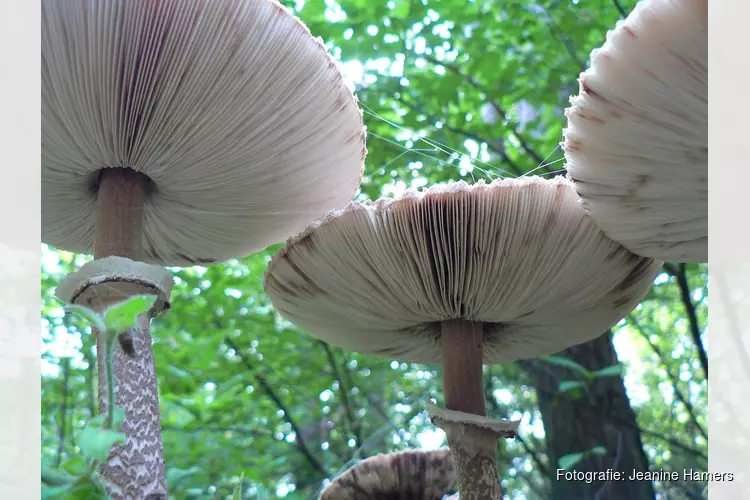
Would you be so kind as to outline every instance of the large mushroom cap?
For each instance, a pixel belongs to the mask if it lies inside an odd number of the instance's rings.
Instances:
[[[42,234],[45,242],[70,251],[90,253],[93,248],[97,178],[102,168],[127,167],[147,175],[153,185],[145,205],[143,237],[144,261],[167,265],[208,263],[246,255],[287,238],[332,209],[343,207],[352,199],[360,182],[366,150],[361,111],[324,45],[281,5],[271,0],[152,1],[148,0],[42,0]]]
[[[409,450],[370,457],[358,463],[339,476],[321,493],[319,500],[440,500],[451,488],[456,480],[456,466],[449,448],[445,447],[435,450]]]
[[[528,177],[468,185],[463,182],[433,187],[421,193],[410,191],[401,199],[351,205],[332,213],[294,238],[275,256],[266,273],[264,289],[281,315],[316,337],[346,349],[417,362],[439,362],[441,358],[439,322],[456,318],[485,322],[484,362],[497,363],[555,352],[598,336],[632,310],[642,300],[662,263],[634,255],[602,234],[586,215],[570,181],[562,177],[552,179]]]
[[[706,262],[707,256],[708,65],[707,0],[645,0],[637,5],[629,17],[608,34],[606,43],[592,54],[590,68],[580,76],[580,94],[571,100],[564,144],[568,172],[593,219],[608,236],[640,255],[666,260],[688,262]]]

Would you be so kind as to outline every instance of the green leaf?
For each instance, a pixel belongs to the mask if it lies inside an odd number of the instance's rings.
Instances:
[[[102,487],[93,480],[87,477],[80,480],[67,491],[65,496],[65,500],[108,500],[108,496]]]
[[[559,391],[563,393],[568,392],[574,389],[579,388],[586,388],[588,383],[581,381],[576,381],[566,380],[559,383]]]
[[[582,374],[589,377],[590,371],[574,361],[564,357],[560,356],[549,355],[539,358],[551,364],[563,367],[566,367]]]
[[[575,453],[571,454],[565,455],[559,458],[558,463],[559,467],[563,469],[568,470],[574,466],[583,459],[585,453]]]
[[[79,437],[78,444],[83,454],[102,462],[107,460],[110,449],[117,443],[124,443],[126,439],[125,434],[114,430],[99,428],[96,426],[87,425],[81,433]]]
[[[41,475],[42,483],[49,486],[68,486],[77,480],[77,475],[73,475],[43,466]],[[88,472],[84,466],[84,473]]]
[[[82,306],[74,305],[67,305],[64,309],[69,313],[79,316],[93,327],[101,331],[105,330],[105,324],[100,314],[99,314],[92,310]]]
[[[242,498],[242,485],[244,478],[244,472],[243,472],[240,477],[238,483],[235,488],[233,493],[232,500],[241,500]]]
[[[607,452],[606,448],[602,446],[597,446],[587,451],[589,452],[586,452],[593,455],[604,456],[605,456]]]
[[[594,377],[622,376],[623,370],[623,364],[617,363],[606,367],[600,370],[598,370],[593,373]]]
[[[171,489],[178,485],[182,481],[187,478],[200,472],[202,472],[200,468],[195,466],[188,469],[171,468],[167,471],[166,476],[168,488]]]
[[[100,429],[98,428],[103,428],[105,424],[107,419],[106,415],[98,415],[87,422],[86,427],[95,428]]]
[[[41,494],[40,498],[43,500],[48,499],[54,499],[65,498],[65,494],[70,487],[70,485],[60,486],[48,486],[42,483],[41,488]]]
[[[408,18],[409,9],[410,9],[410,2],[396,2],[394,7],[391,11],[391,16],[398,19],[403,19]]]
[[[82,477],[87,476],[89,472],[89,468],[82,456],[77,455],[70,458],[61,464],[60,470],[65,472],[75,477]]]
[[[120,333],[126,331],[136,325],[138,316],[150,310],[157,299],[157,295],[141,295],[130,297],[125,301],[109,308],[104,315],[104,323],[107,328],[115,333]]]

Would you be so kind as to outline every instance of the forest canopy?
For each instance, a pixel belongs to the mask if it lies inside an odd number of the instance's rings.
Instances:
[[[445,445],[445,434],[430,422],[424,406],[442,391],[440,367],[403,362],[344,350],[316,339],[279,316],[263,290],[263,275],[279,243],[250,256],[207,267],[170,268],[175,280],[170,313],[153,319],[151,330],[159,384],[164,451],[170,495],[176,498],[229,498],[242,478],[243,498],[314,499],[328,482],[364,457],[411,448],[436,448]],[[608,31],[634,7],[634,0],[507,2],[480,0],[299,1],[284,2],[319,37],[337,60],[364,113],[368,154],[358,200],[371,200],[446,181],[474,181],[534,175],[549,177],[565,173],[560,143],[570,96],[578,92],[577,78]],[[522,420],[517,438],[498,443],[498,465],[506,498],[591,498],[602,485],[566,494],[554,480],[557,468],[606,472],[618,460],[633,461],[632,469],[676,471],[680,476],[643,483],[639,498],[706,498],[706,481],[685,480],[683,470],[707,470],[707,364],[704,343],[708,308],[707,265],[667,263],[640,305],[601,338],[551,357],[484,367],[489,416]],[[66,316],[53,291],[62,278],[91,259],[42,245],[42,460],[56,466],[79,451],[78,435],[97,411],[96,342],[89,326],[79,318]],[[602,423],[597,429],[569,425],[576,412]]]

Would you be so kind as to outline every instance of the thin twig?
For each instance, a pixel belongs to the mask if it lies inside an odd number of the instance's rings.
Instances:
[[[698,351],[699,358],[706,378],[708,378],[708,361],[706,352],[701,339],[701,333],[696,314],[696,309],[691,297],[691,290],[687,279],[686,266],[684,263],[678,265],[678,271],[676,275],[677,282],[679,287],[682,301],[686,311],[690,326],[691,335]]]
[[[529,446],[529,445],[520,435],[516,434],[515,438],[521,445],[537,465],[537,468],[543,475],[548,476],[550,472],[548,468],[541,460],[534,449]],[[491,372],[490,376],[486,378],[485,391],[485,396],[495,412],[500,412],[501,408],[497,401],[492,393],[493,386],[492,381]]]
[[[523,174],[522,169],[509,157],[505,151],[498,148],[494,145],[494,141],[481,137],[474,133],[464,129],[450,125],[443,120],[429,113],[421,106],[409,102],[401,97],[404,93],[408,93],[408,89],[401,83],[401,79],[399,79],[398,87],[400,91],[397,98],[395,91],[393,94],[396,101],[413,111],[423,115],[433,123],[442,123],[440,128],[472,140],[480,144],[484,143],[493,152],[500,155],[509,166],[517,177]],[[406,70],[409,66],[408,61],[409,57],[412,53],[408,48],[406,43],[409,25],[404,25],[401,33],[402,49],[405,58],[403,64],[404,69],[403,76],[407,77]],[[416,0],[412,0],[409,9],[410,14],[414,6]]]
[[[342,360],[341,366],[343,367],[342,373],[345,379],[350,392],[353,391],[356,385],[352,377],[351,372],[349,368],[349,362],[346,353],[343,349],[337,349],[340,355]]]
[[[318,341],[325,351],[334,375],[340,386],[341,403],[344,407],[349,425],[350,430],[354,433],[356,443],[355,446],[357,446],[362,442],[362,438],[359,423],[354,419],[354,415],[349,400],[347,392],[348,391],[337,365],[336,360],[330,347],[326,342]]]
[[[462,72],[460,68],[456,65],[446,61],[441,61],[431,56],[425,54],[420,56],[434,65],[439,65],[444,67],[463,79],[470,85],[482,93],[486,96],[494,94],[488,90],[473,77]],[[518,130],[516,126],[509,120],[507,126],[509,131],[516,137],[522,149],[526,152],[540,165],[544,162],[544,158],[535,151],[528,143],[524,137]],[[499,116],[507,119],[507,114],[503,108],[495,101],[488,98],[487,103],[491,105]]]
[[[374,400],[371,396],[367,395],[365,396],[367,401],[371,408],[373,408],[378,415],[385,420],[388,421],[390,417],[387,414],[380,404]]]
[[[217,427],[201,424],[195,424],[189,427],[183,427],[167,425],[162,425],[162,431],[169,432],[175,432],[189,434],[194,434],[198,435],[205,432],[223,434],[229,433],[241,435],[248,437],[257,437],[259,436],[272,437],[274,433],[266,429],[256,429],[237,427],[232,426],[228,427]]]
[[[586,70],[586,64],[579,59],[576,53],[575,48],[571,40],[565,35],[557,31],[557,27],[558,23],[555,17],[549,11],[548,13],[551,22],[546,24],[548,30],[553,39],[564,47],[570,58],[576,65],[578,69],[582,72]]]
[[[247,369],[258,384],[284,414],[284,418],[291,427],[296,436],[295,443],[299,450],[314,469],[324,476],[328,476],[328,471],[309,449],[303,438],[303,434],[287,408],[273,389],[268,383],[262,373],[256,373],[254,368],[243,351],[238,348],[231,338],[225,336],[224,341],[229,347],[233,349],[242,360]]]
[[[614,5],[620,14],[622,18],[626,18],[628,14],[624,7],[620,4],[619,0],[612,0]]]
[[[667,273],[671,275],[676,277],[679,272],[677,268],[673,265],[669,263],[664,263],[662,267]]]
[[[674,446],[688,452],[705,460],[709,460],[707,454],[699,450],[668,436],[663,432],[659,432],[647,429],[635,423],[621,418],[617,415],[610,415],[612,421],[625,427],[639,432],[650,437],[661,440]],[[555,392],[539,387],[535,387],[535,391],[548,397],[553,398],[559,395]],[[524,362],[518,362],[521,366],[530,367],[529,361]],[[538,360],[533,360],[533,362],[538,362]],[[546,363],[541,364],[546,365]]]
[[[666,357],[658,346],[651,341],[649,334],[641,324],[631,316],[628,320],[645,340],[664,366],[668,375],[670,376],[674,392],[676,397],[685,407],[691,420],[703,437],[707,439],[707,433],[700,424],[697,419],[694,407],[687,397],[683,394],[678,385],[679,377],[671,373]]]
[[[509,157],[505,151],[494,146],[492,141],[480,136],[475,133],[462,128],[456,127],[449,124],[444,120],[440,119],[435,116],[430,114],[422,107],[406,100],[402,97],[394,97],[395,100],[413,111],[425,115],[430,121],[442,123],[441,128],[448,131],[472,140],[480,144],[483,143],[487,145],[490,150],[500,155],[505,163],[506,162],[516,176],[522,176],[523,170]]]
[[[517,176],[522,176],[524,172],[517,163],[512,160],[503,149],[496,146],[494,142],[471,131],[448,124],[443,118],[439,118],[435,115],[430,113],[422,106],[406,100],[401,95],[409,90],[399,85],[400,92],[389,92],[390,99],[416,113],[424,115],[426,119],[433,123],[441,123],[440,129],[434,126],[434,130],[447,131],[478,143],[487,145],[489,151],[499,155],[508,166],[510,171]],[[451,153],[460,152],[454,148],[446,146],[441,148],[442,144],[430,139],[424,138],[418,139],[434,148],[436,152]],[[409,150],[421,156],[426,157],[437,161],[442,164],[452,165],[451,163],[430,156],[416,150]],[[364,96],[368,94],[368,89],[363,89],[358,92],[359,96]],[[401,128],[399,124],[391,123],[396,127]],[[494,166],[482,161],[481,163],[490,166]],[[384,145],[388,145],[387,141]]]
[[[330,479],[333,479],[341,474],[358,462],[363,449],[372,442],[374,442],[381,438],[384,434],[391,430],[398,429],[398,425],[389,420],[384,425],[369,437],[361,447],[356,450],[352,456]],[[424,407],[415,405],[411,412],[406,415],[404,421],[406,425],[415,417],[424,411]],[[318,496],[324,487],[322,483],[321,484],[317,491],[308,496],[307,500],[311,500],[318,497]]]
[[[695,455],[707,461],[708,459],[707,454],[689,445],[687,445],[673,438],[666,436],[663,432],[659,432],[644,428],[636,425],[635,428],[639,430],[643,434],[661,440],[685,451]]]
[[[537,465],[537,470],[545,477],[549,477],[549,469],[541,460],[534,449],[518,434],[516,434],[514,440],[521,444],[525,451]],[[485,397],[490,403],[494,411],[499,413],[502,410],[500,406],[492,393],[493,386],[491,372],[490,370],[490,376],[486,378],[485,389]],[[522,474],[523,479],[532,491],[536,494],[538,498],[544,498],[549,495],[543,494],[539,489],[527,475]]]

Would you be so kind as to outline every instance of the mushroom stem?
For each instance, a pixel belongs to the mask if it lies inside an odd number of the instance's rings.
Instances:
[[[482,416],[486,416],[485,401],[482,382],[483,340],[483,323],[455,319],[441,322],[441,339],[443,359],[443,378],[445,403],[448,409]]]
[[[115,445],[107,462],[101,466],[101,474],[111,497],[117,500],[129,498],[167,499],[166,476],[164,466],[160,419],[158,387],[150,331],[150,315],[144,314],[139,317],[136,327],[127,332],[135,354],[129,357],[117,344],[112,353],[112,364],[107,363],[105,341],[97,334],[97,347],[100,414],[108,414],[109,410],[107,366],[112,368],[115,381],[115,405],[125,410],[125,419],[120,428],[127,438],[125,446]],[[142,231],[143,209],[150,182],[146,176],[129,168],[106,168],[101,173],[99,186],[94,251],[95,260],[115,255],[136,260],[142,257]],[[128,298],[124,296],[108,300],[99,300],[97,309],[102,312],[115,303]]]
[[[116,256],[139,260],[142,252],[142,231],[143,207],[150,183],[148,177],[130,168],[106,168],[101,171],[99,181],[95,233],[94,254],[95,260],[111,256]]]
[[[461,320],[449,320],[441,323],[441,340],[443,359],[443,377],[445,404],[447,409],[486,417],[485,402],[482,379],[483,343],[484,323]],[[491,430],[471,423],[444,422],[440,425],[444,430],[458,470],[459,489],[461,500],[498,500],[502,499],[499,477],[496,470],[497,434]]]

